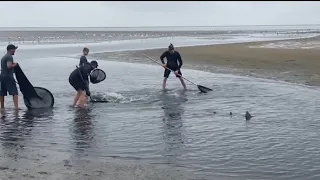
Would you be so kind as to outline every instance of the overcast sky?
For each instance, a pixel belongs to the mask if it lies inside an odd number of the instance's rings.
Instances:
[[[119,27],[142,26],[212,26],[235,25],[280,25],[291,24],[320,24],[320,2],[293,2],[230,2],[186,2],[125,2],[98,2],[96,1],[78,2],[15,2],[0,2],[0,26],[3,27]]]

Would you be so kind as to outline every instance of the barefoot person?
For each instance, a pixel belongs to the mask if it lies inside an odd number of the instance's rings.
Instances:
[[[76,106],[78,102],[79,107],[84,107],[87,100],[87,96],[90,96],[90,93],[87,85],[86,82],[89,82],[88,77],[91,71],[96,68],[98,67],[98,65],[97,61],[92,61],[89,63],[85,63],[80,67],[76,69],[70,74],[69,78],[69,82],[72,87],[77,91],[75,97],[74,96],[73,106]]]
[[[168,48],[168,51],[165,51],[160,57],[160,59],[164,68],[166,67],[170,69],[175,72],[176,77],[180,79],[182,85],[186,90],[186,86],[184,81],[181,77],[182,75],[181,70],[180,70],[183,64],[182,59],[179,52],[178,52],[174,50],[174,47],[171,43]],[[167,88],[166,87],[166,82],[171,72],[170,70],[166,69],[165,68],[164,74],[164,78],[162,86],[163,89]],[[164,58],[168,59],[167,60],[167,63],[164,62]]]
[[[16,82],[13,75],[14,71],[14,67],[18,64],[13,62],[13,54],[14,56],[16,50],[18,47],[11,44],[7,46],[7,53],[2,57],[1,62],[1,70],[0,79],[1,83],[0,96],[0,100],[1,108],[4,108],[4,97],[7,96],[7,92],[8,94],[13,96],[14,108],[18,110],[18,92],[16,84]]]

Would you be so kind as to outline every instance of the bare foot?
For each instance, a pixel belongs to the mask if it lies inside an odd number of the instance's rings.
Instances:
[[[87,106],[83,105],[78,105],[79,108],[85,108]]]

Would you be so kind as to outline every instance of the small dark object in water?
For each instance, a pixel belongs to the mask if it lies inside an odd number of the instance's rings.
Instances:
[[[230,112],[230,116],[232,116],[232,112]]]
[[[246,110],[245,116],[246,120],[250,120],[253,116],[251,116],[251,114],[247,111]]]
[[[213,113],[216,114],[215,110]]]

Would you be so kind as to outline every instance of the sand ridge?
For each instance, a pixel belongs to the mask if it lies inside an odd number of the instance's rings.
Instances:
[[[184,61],[184,67],[214,72],[225,73],[231,73],[245,75],[251,75],[260,77],[276,79],[289,82],[305,84],[305,85],[318,86],[320,85],[320,49],[291,49],[269,48],[254,48],[251,46],[260,46],[272,42],[268,41],[266,42],[259,42],[239,43],[215,45],[194,46],[184,47],[177,47],[176,50],[180,52]],[[156,49],[137,51],[131,51],[126,55],[137,58],[144,58],[142,53],[146,54],[155,59],[159,59],[159,57],[167,48],[163,48],[161,49]],[[316,41],[320,39],[319,37],[314,37],[312,38],[294,40],[284,40],[272,41],[273,43],[278,42],[301,42]]]

